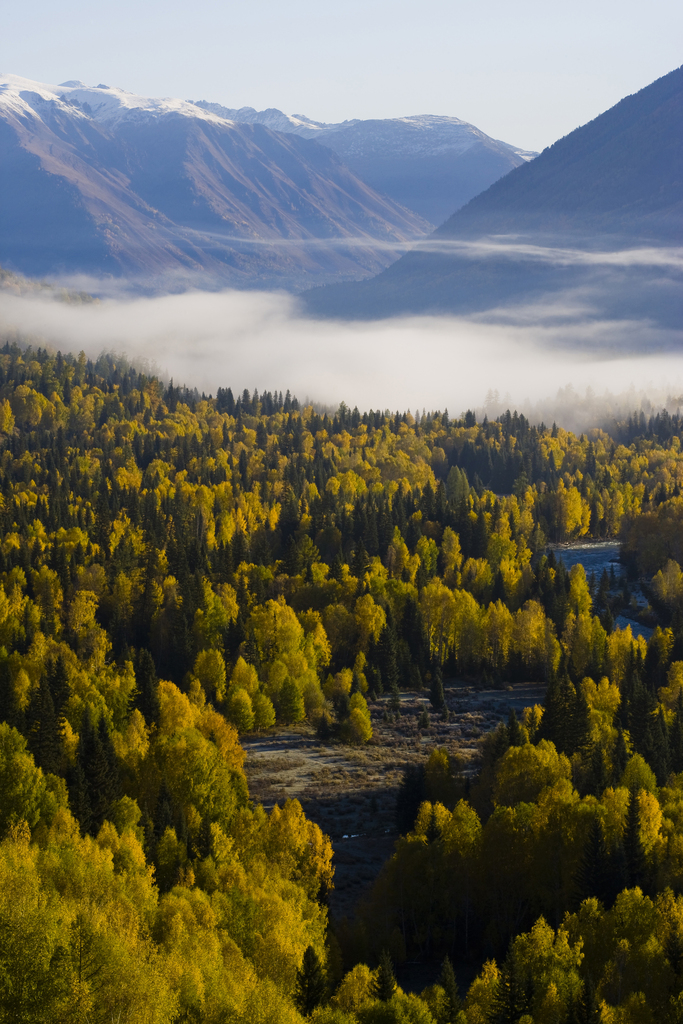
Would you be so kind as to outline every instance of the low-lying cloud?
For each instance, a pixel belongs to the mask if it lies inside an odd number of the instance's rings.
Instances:
[[[596,424],[604,415],[623,414],[650,402],[675,408],[683,391],[683,332],[664,329],[642,320],[593,320],[589,304],[578,295],[475,317],[409,317],[370,322],[337,322],[308,319],[295,298],[280,293],[223,291],[218,293],[199,292],[130,299],[105,299],[96,304],[71,305],[41,298],[0,293],[0,330],[6,337],[18,332],[33,343],[96,356],[104,350],[125,354],[131,361],[150,361],[166,377],[213,395],[219,386],[289,391],[332,408],[342,401],[362,409],[448,409],[452,416],[473,407],[495,416],[509,406],[532,416],[582,429]]]

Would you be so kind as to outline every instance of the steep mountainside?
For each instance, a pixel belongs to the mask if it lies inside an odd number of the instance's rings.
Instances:
[[[355,278],[377,272],[394,258],[391,246],[423,235],[430,225],[418,216],[378,194],[355,175],[330,150],[295,135],[279,133],[259,124],[237,124],[181,100],[151,100],[102,85],[92,89],[75,82],[49,87],[9,75],[0,77],[0,264],[34,276],[73,272],[124,274],[141,279],[191,281],[217,285],[302,287],[318,281]]]
[[[272,108],[260,112],[250,107],[234,109],[203,101],[196,104],[205,110],[241,123],[259,123],[276,130],[314,139],[337,153],[351,169],[381,193],[414,210],[435,224],[440,224],[455,211],[502,176],[537,155],[493,139],[471,124],[454,117],[430,115],[420,115],[390,119],[352,120],[337,124],[316,122],[302,115],[289,115]]]
[[[605,315],[639,315],[681,324],[681,257],[643,251],[680,244],[683,236],[683,67],[651,84],[551,146],[533,161],[514,170],[451,217],[433,236],[369,283],[313,291],[307,298],[311,311],[344,316],[378,316],[430,310],[461,312],[479,311],[506,303],[522,303],[568,289],[588,289]],[[639,254],[627,255],[624,250],[641,249]]]

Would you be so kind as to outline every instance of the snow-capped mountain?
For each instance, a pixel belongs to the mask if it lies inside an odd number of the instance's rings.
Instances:
[[[29,275],[77,272],[124,274],[158,280],[163,275],[219,284],[303,287],[311,283],[368,276],[389,264],[400,246],[431,228],[425,220],[369,187],[332,152],[310,140],[256,123],[240,123],[182,100],[141,97],[106,85],[91,87],[72,81],[53,86],[10,75],[0,75],[0,263]]]
[[[202,110],[240,123],[261,124],[275,130],[314,140],[334,150],[351,169],[380,192],[413,209],[437,225],[503,175],[538,155],[492,138],[473,125],[455,117],[426,114],[390,119],[350,120],[339,123],[326,123],[314,121],[302,115],[290,115],[274,108],[258,111],[251,107],[235,109],[204,101],[195,103]]]

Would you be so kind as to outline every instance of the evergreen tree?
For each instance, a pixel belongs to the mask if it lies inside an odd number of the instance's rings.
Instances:
[[[452,964],[448,956],[443,960],[439,983],[445,991],[445,1011],[443,1017],[439,1020],[439,1024],[455,1024],[458,1016],[462,1008],[462,1004],[455,975]]]
[[[61,774],[61,736],[50,689],[46,676],[43,676],[38,687],[33,696],[27,715],[28,743],[36,764],[46,773]]]
[[[636,793],[633,789],[630,794],[624,838],[624,850],[626,861],[628,883],[629,887],[644,886],[646,875],[646,865],[645,856],[640,835],[640,815]]]
[[[611,859],[605,843],[603,829],[600,819],[596,814],[591,823],[575,879],[576,902],[580,903],[590,897],[597,897],[604,905],[609,905],[611,894]]]
[[[385,689],[392,690],[399,682],[398,655],[398,641],[392,613],[388,608],[386,623],[381,633],[376,651],[377,664],[380,669]]]
[[[592,747],[590,761],[588,777],[586,787],[586,793],[601,797],[608,783],[606,762],[604,748],[598,743],[594,743]]]
[[[515,708],[510,709],[507,727],[509,746],[522,746],[524,741],[524,736],[516,715]]]
[[[560,753],[572,754],[576,748],[575,744],[583,728],[576,728],[577,695],[575,688],[566,672],[561,669],[557,680],[551,680],[547,688],[543,716],[538,737],[552,741]]]
[[[648,762],[655,773],[659,787],[665,785],[669,774],[670,760],[669,731],[661,704],[657,716],[652,726],[652,754]]]
[[[373,986],[373,993],[376,999],[386,1002],[392,997],[397,987],[397,983],[394,973],[392,959],[387,949],[384,949],[381,954],[377,974]]]
[[[619,724],[617,738],[614,749],[613,756],[613,766],[612,785],[618,785],[622,777],[628,761],[628,752],[623,730]]]
[[[92,830],[92,817],[87,780],[80,760],[77,756],[75,763],[70,768],[67,774],[67,783],[69,794],[69,803],[71,811],[79,824],[82,835],[90,834]]]
[[[397,794],[395,815],[397,829],[401,835],[405,835],[413,829],[419,808],[425,797],[425,771],[423,765],[409,765],[405,770]]]
[[[70,696],[70,691],[66,666],[63,655],[60,653],[57,658],[50,661],[47,670],[47,681],[52,699],[55,714],[60,730],[63,726],[64,719],[63,710]]]
[[[670,767],[673,772],[677,774],[683,771],[683,686],[679,691],[676,714],[670,730],[669,739]]]
[[[676,921],[671,927],[667,935],[664,945],[664,950],[668,961],[680,984],[680,979],[683,972],[683,938],[681,931],[680,924]]]
[[[572,718],[572,734],[569,748],[567,752],[571,754],[582,749],[587,745],[590,735],[590,710],[582,687],[580,685],[576,690],[575,704],[574,711]]]
[[[524,978],[516,962],[512,949],[510,949],[501,969],[492,1003],[489,1021],[493,1024],[518,1024],[519,1018],[530,1012],[531,996],[529,979]]]
[[[100,727],[93,726],[87,707],[82,720],[77,757],[86,780],[89,805],[91,814],[90,833],[96,835],[106,817],[112,803],[118,794],[118,779],[111,762],[110,741],[107,727],[104,718]]]
[[[441,711],[445,706],[445,700],[442,675],[440,666],[436,665],[433,669],[432,674],[432,681],[430,689],[430,701],[435,711]]]
[[[150,726],[158,721],[160,710],[158,692],[158,682],[153,659],[149,650],[142,648],[138,653],[135,665],[135,672],[137,688],[135,695],[135,704],[145,719],[146,724]]]
[[[304,954],[301,967],[297,972],[295,991],[294,995],[296,1006],[304,1016],[309,1016],[318,1005],[325,999],[327,987],[325,974],[317,954],[313,946],[309,945]]]
[[[165,777],[163,778],[157,798],[153,819],[153,829],[155,842],[159,841],[168,827],[174,827],[174,808],[172,796],[168,788]]]
[[[602,1017],[600,1006],[596,996],[595,989],[589,977],[584,982],[580,991],[571,1002],[568,1024],[600,1024]]]

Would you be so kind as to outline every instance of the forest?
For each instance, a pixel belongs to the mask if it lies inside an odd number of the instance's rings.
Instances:
[[[463,414],[316,409],[279,392],[204,395],[141,372],[114,355],[66,355],[7,341],[0,360],[0,1020],[30,1022],[194,1022],[204,1024],[557,1024],[683,1022],[683,461],[679,416],[636,414],[580,436],[508,413],[491,422]],[[327,909],[335,871],[330,840],[293,799],[267,810],[250,799],[240,737],[304,723],[330,746],[374,743],[369,702],[405,691],[427,691],[435,714],[448,715],[444,690],[459,684],[502,688],[527,679],[547,684],[545,701],[483,736],[477,763],[469,766],[436,747],[404,778],[396,807],[400,838],[365,903],[352,921],[332,921]],[[589,578],[580,564],[568,571],[551,546],[584,539],[622,542],[622,575]],[[406,960],[439,964],[433,983],[418,992],[403,990],[395,976]],[[616,622],[638,585],[646,596],[649,640]]]

